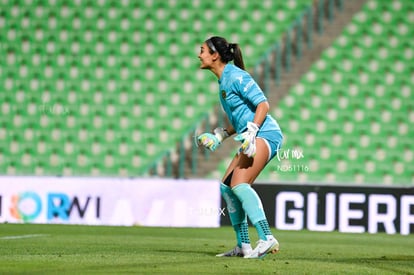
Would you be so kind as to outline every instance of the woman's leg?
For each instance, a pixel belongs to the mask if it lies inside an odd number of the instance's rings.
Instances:
[[[254,158],[250,158],[246,155],[241,153],[235,158],[233,160],[231,164],[233,175],[231,182],[231,187],[235,187],[237,185],[241,183],[253,184],[254,181],[266,165],[268,161],[270,152],[265,140],[261,138],[256,138],[256,154]]]
[[[223,253],[216,255],[221,257],[224,256],[244,256],[250,254],[252,250],[250,243],[250,240],[248,230],[247,216],[238,197],[234,194],[230,186],[231,181],[233,174],[233,169],[237,166],[239,155],[236,155],[233,160],[230,164],[221,182],[220,187],[221,194],[223,198],[226,203],[227,210],[230,218],[230,220],[235,232],[237,241],[237,246],[233,250]]]
[[[266,165],[269,159],[269,148],[265,140],[257,137],[256,142],[256,154],[254,158],[250,158],[243,154],[240,154],[237,164],[233,171],[233,175],[231,181],[232,190],[242,204],[243,208],[250,220],[257,230],[260,240],[262,241],[255,250],[254,258],[266,256],[264,255],[273,250],[278,250],[279,245],[276,239],[272,235],[262,204],[261,200],[251,185]]]

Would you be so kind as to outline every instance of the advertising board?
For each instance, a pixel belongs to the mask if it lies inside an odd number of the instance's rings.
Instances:
[[[60,223],[71,224],[141,226],[202,227],[218,227],[220,223],[220,199],[219,182],[208,180],[139,179],[99,178],[53,177],[20,177],[2,176],[0,180],[0,222],[17,223]]]

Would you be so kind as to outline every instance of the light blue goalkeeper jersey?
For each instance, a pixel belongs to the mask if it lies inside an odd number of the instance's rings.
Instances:
[[[267,99],[261,89],[250,75],[249,73],[232,64],[226,64],[226,65],[219,81],[220,100],[224,110],[237,133],[243,133],[246,129],[247,122],[253,122],[257,105],[262,102],[267,101]],[[260,128],[259,132],[274,131],[281,131],[277,121],[268,114]]]

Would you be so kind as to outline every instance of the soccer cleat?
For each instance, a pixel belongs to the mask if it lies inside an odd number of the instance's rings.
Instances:
[[[272,236],[271,236],[267,238],[267,241],[262,240],[258,240],[256,248],[249,254],[245,255],[244,258],[257,258],[261,259],[265,257],[266,255],[270,253],[274,254],[278,252],[279,250],[279,244],[277,240]]]
[[[242,248],[236,245],[232,250],[219,254],[215,255],[218,257],[232,257],[236,256],[238,257],[242,257],[246,255],[249,255],[252,251],[250,244],[242,244]]]

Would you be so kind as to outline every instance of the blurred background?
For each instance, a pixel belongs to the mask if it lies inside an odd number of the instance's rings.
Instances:
[[[226,124],[219,102],[217,81],[212,73],[199,70],[198,54],[200,46],[209,36],[218,35],[240,44],[248,71],[255,77],[271,103],[271,114],[279,121],[285,136],[282,153],[269,164],[258,180],[262,182],[351,184],[414,186],[414,129],[414,27],[414,2],[409,0],[394,0],[390,1],[300,0],[273,1],[223,0],[111,0],[0,0],[0,175],[151,177],[176,178],[220,178],[237,147],[231,139],[214,154],[196,146],[193,136]]]

